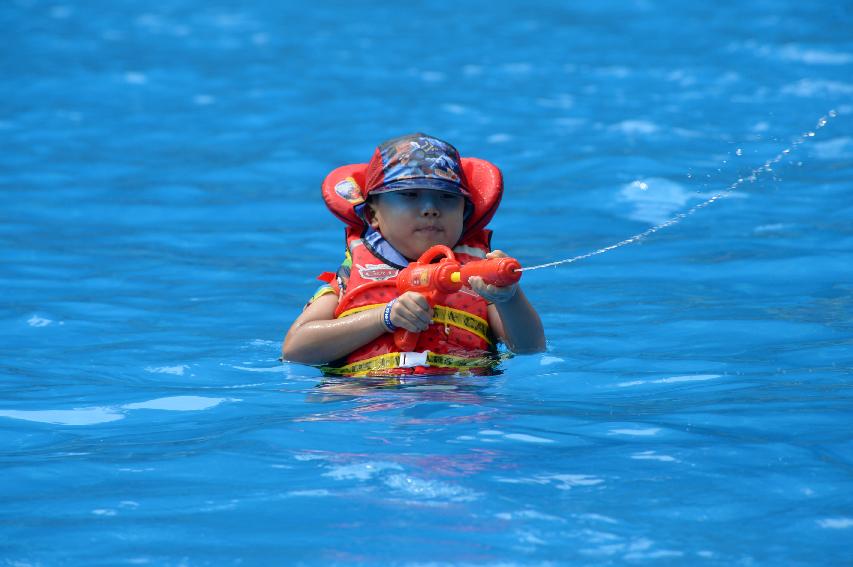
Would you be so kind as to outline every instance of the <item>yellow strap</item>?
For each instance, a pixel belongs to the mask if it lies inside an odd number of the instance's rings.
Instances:
[[[492,341],[489,337],[489,325],[487,321],[477,316],[464,311],[441,305],[436,305],[434,308],[433,322],[449,325],[471,332],[491,345]],[[385,304],[371,304],[350,309],[343,312],[338,316],[340,318],[373,308],[384,307]]]
[[[325,366],[320,369],[327,374],[351,376],[352,377],[365,376],[374,372],[399,368],[401,353],[392,352],[338,367]],[[488,357],[467,358],[446,354],[439,354],[428,352],[426,359],[430,367],[453,368],[457,370],[463,370],[471,368],[485,368],[493,366],[496,362]]]
[[[439,323],[450,325],[466,330],[476,335],[488,343],[493,344],[489,337],[489,325],[487,321],[473,314],[446,306],[436,305],[434,308],[434,314],[433,321]]]
[[[347,310],[341,313],[338,317],[339,318],[345,317],[356,313],[375,308],[379,307],[383,307],[387,304],[382,303],[380,304],[371,304],[358,307]]]

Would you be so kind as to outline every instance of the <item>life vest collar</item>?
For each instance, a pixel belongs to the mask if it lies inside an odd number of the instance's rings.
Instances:
[[[362,241],[378,258],[383,260],[388,264],[399,269],[408,265],[409,261],[386,240],[380,232],[369,226],[362,240]]]

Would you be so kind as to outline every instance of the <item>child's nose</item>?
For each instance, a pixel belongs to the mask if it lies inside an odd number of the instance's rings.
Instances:
[[[439,210],[438,205],[435,198],[431,195],[423,198],[422,203],[422,216],[429,217],[434,217],[439,215]]]

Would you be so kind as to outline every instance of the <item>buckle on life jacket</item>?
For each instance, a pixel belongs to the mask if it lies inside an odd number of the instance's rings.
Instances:
[[[428,359],[429,351],[425,351],[423,352],[400,352],[400,358],[398,366],[400,368],[413,368],[419,366],[428,367],[429,365]]]
[[[401,374],[400,368],[413,369],[411,373],[418,374],[438,373],[440,369],[447,369],[446,375],[456,372],[486,371],[495,367],[498,361],[490,356],[478,356],[474,358],[470,358],[447,354],[438,354],[426,351],[422,353],[412,352],[401,353],[395,352],[383,354],[337,367],[331,366],[322,366],[321,369],[325,374],[357,377],[364,376],[388,376]],[[409,363],[404,367],[403,362]]]

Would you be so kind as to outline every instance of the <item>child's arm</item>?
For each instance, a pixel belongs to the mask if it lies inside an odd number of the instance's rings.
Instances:
[[[387,332],[383,319],[384,306],[367,310],[338,319],[333,318],[338,302],[338,297],[333,294],[325,294],[309,304],[292,325],[288,332],[282,347],[282,356],[285,360],[307,364],[323,364],[343,357]],[[416,292],[408,292],[399,297],[391,309],[390,319],[395,326],[418,332],[426,330],[431,322],[433,312],[423,295]]]
[[[489,307],[489,323],[495,333],[507,346],[513,352],[522,354],[527,353],[543,352],[546,346],[543,327],[539,316],[522,291],[518,283],[503,287],[499,287],[484,283],[481,277],[473,277],[468,281],[473,290],[486,300],[493,303]],[[507,257],[501,250],[496,250],[487,254],[486,258]]]

